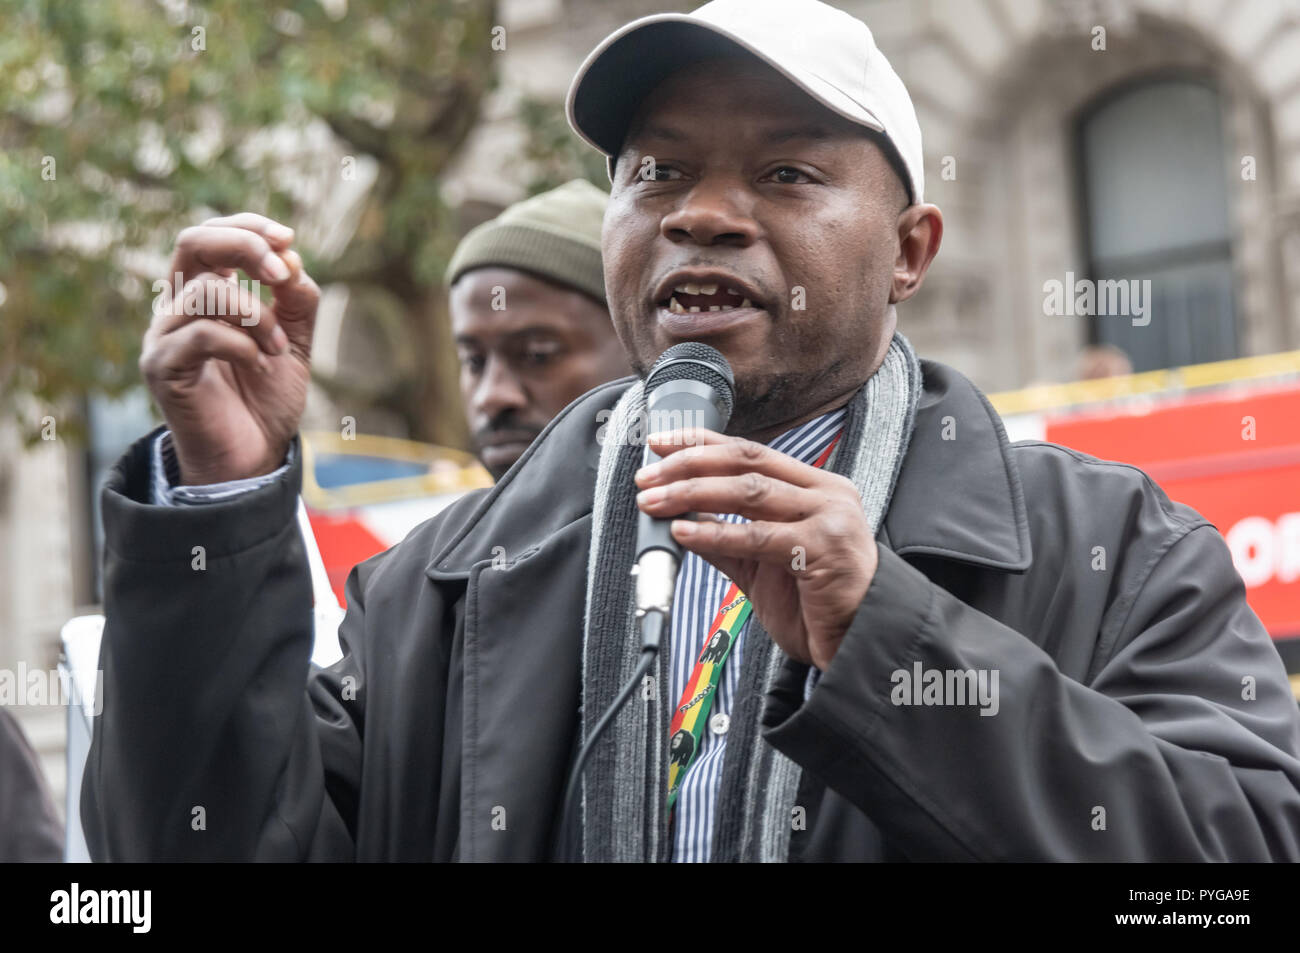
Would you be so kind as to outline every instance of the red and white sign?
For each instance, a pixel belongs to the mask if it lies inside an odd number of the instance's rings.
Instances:
[[[1146,471],[1172,499],[1190,505],[1214,524],[1225,537],[1246,587],[1249,604],[1275,638],[1300,636],[1300,383],[1284,385],[1240,385],[1206,394],[1182,397],[1160,396],[1101,410],[1026,415],[1007,419],[1009,437],[1014,440],[1032,436],[1071,447],[1099,458],[1130,463]]]

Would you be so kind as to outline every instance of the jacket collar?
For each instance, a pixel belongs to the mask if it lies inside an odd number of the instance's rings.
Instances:
[[[922,360],[923,386],[914,429],[881,533],[883,541],[899,554],[929,555],[1003,571],[1024,572],[1032,561],[1027,514],[1020,481],[1000,419],[982,393],[962,374],[938,362]],[[466,513],[437,535],[448,542],[436,546],[425,573],[432,579],[465,578],[475,563],[500,558],[510,565],[531,554],[563,527],[591,514],[603,423],[632,378],[623,378],[590,391],[559,414],[504,477]]]
[[[1023,572],[1032,562],[1027,513],[1021,483],[1000,418],[982,393],[964,375],[938,362],[922,360],[923,389],[916,413],[916,422],[884,523],[884,540],[896,553],[930,555],[1004,571]]]
[[[464,518],[450,517],[454,524],[437,535],[449,541],[443,545],[434,544],[434,554],[425,572],[431,579],[464,578],[476,562],[496,559],[511,564],[537,550],[543,542],[570,523],[591,515],[603,426],[618,399],[635,378],[628,377],[599,386],[568,406],[551,422],[512,467]]]

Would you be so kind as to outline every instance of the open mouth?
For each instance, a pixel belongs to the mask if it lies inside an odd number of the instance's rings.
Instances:
[[[660,332],[669,339],[682,340],[729,337],[772,318],[751,284],[724,271],[682,270],[666,276],[654,292],[655,319]]]
[[[685,282],[674,285],[668,298],[659,302],[659,306],[675,313],[694,313],[723,311],[753,307],[752,303],[741,290],[715,282]]]

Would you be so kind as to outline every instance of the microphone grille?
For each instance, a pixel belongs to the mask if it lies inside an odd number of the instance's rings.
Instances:
[[[682,342],[664,351],[654,364],[646,380],[646,393],[652,392],[655,388],[671,381],[686,379],[704,383],[715,391],[725,408],[724,419],[729,419],[734,408],[734,376],[728,361],[717,349],[699,342]]]

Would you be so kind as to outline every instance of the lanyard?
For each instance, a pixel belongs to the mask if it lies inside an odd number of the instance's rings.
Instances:
[[[669,779],[668,810],[671,817],[682,780],[699,750],[701,740],[724,664],[752,612],[752,603],[733,581],[727,589],[708,631],[694,667],[672,717],[669,733]],[[813,465],[819,468],[823,467],[843,433],[842,429],[823,451]]]

